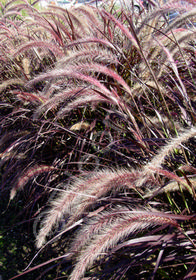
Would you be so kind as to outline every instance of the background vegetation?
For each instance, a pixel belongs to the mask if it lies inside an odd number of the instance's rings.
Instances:
[[[97,7],[83,6],[73,7],[67,10],[57,6],[50,6],[46,9],[41,9],[38,2],[18,1],[11,0],[0,3],[0,149],[1,214],[0,237],[0,273],[3,279],[72,279],[135,279],[192,279],[196,278],[195,263],[195,216],[196,196],[195,189],[196,157],[195,142],[196,130],[195,123],[196,119],[195,78],[196,74],[195,23],[196,8],[193,1],[147,1],[147,5],[140,4],[139,10],[132,1],[128,6],[109,2]]]

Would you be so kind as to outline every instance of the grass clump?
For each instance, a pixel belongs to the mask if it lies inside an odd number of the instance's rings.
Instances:
[[[195,86],[196,61],[195,42],[195,10],[193,1],[185,1],[184,5],[176,1],[149,1],[149,6],[141,6],[139,13],[122,5],[118,9],[110,2],[99,7],[81,6],[68,9],[52,6],[45,10],[41,10],[35,6],[36,3],[9,1],[1,5],[1,41],[0,46],[1,138],[0,142],[1,191],[5,196],[8,207],[4,209],[4,218],[19,198],[26,202],[24,212],[29,217],[22,220],[36,236],[37,253],[31,246],[30,252],[32,260],[25,271],[11,278],[13,279],[41,271],[39,277],[51,277],[49,270],[55,271],[56,279],[64,278],[74,280],[81,279],[85,276],[91,279],[159,279],[193,279],[195,274],[195,176],[196,170],[195,151],[196,121]],[[44,258],[41,264],[37,261],[49,250],[53,258],[49,262]],[[176,17],[171,21],[173,12],[177,12]],[[34,267],[31,262],[37,262]]]

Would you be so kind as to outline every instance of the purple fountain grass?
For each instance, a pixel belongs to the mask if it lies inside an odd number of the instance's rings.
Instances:
[[[69,224],[71,224],[72,220],[78,219],[78,218],[84,211],[87,208],[92,204],[96,202],[98,198],[111,191],[116,191],[124,186],[128,186],[130,188],[135,188],[134,182],[138,175],[138,172],[132,172],[124,170],[119,170],[115,172],[107,170],[103,170],[91,175],[90,178],[78,179],[71,185],[66,187],[66,192],[61,192],[57,199],[51,202],[52,205],[44,221],[39,233],[37,237],[37,247],[40,248],[43,244],[47,235],[48,235],[53,227],[60,219],[64,215],[72,216]]]
[[[188,164],[180,166],[179,170],[186,171],[184,172],[189,172],[193,174],[196,174],[196,168],[190,165],[191,164]]]
[[[42,105],[38,107],[34,114],[34,118],[38,118],[41,113],[45,112],[46,115],[48,113],[47,112],[52,110],[56,108],[58,105],[67,101],[68,104],[58,111],[58,117],[62,117],[63,116],[71,110],[73,110],[77,108],[83,104],[83,106],[86,99],[86,103],[101,102],[107,102],[107,99],[102,96],[95,91],[91,88],[82,87],[71,88],[71,85],[70,88],[59,93],[50,98],[48,97]],[[56,88],[54,86],[54,89],[51,89],[53,94],[53,92]],[[76,98],[75,100],[71,101],[69,101],[73,99]]]
[[[102,30],[102,23],[99,18],[99,10],[96,8],[89,5],[81,5],[75,9],[74,7],[68,10],[70,11],[67,14],[70,20],[70,14],[72,18],[73,16],[73,15],[80,19],[80,24],[77,24],[77,27],[83,27],[83,29],[81,31],[83,34],[83,36],[78,36],[78,38],[83,38],[90,35],[90,33],[93,37],[96,36],[97,38],[100,37],[100,30]],[[85,37],[84,35],[85,33],[86,35]]]
[[[73,7],[72,9],[66,10],[67,16],[67,20],[69,24],[72,31],[72,38],[74,39],[83,37],[81,36],[82,32],[84,35],[86,32],[86,26],[87,28],[88,29],[86,20],[78,14],[77,13],[77,9],[76,9]],[[78,27],[78,31],[77,29]]]
[[[65,76],[76,78],[81,80],[86,81],[96,86],[100,89],[101,89],[103,97],[107,97],[110,102],[115,103],[123,110],[129,115],[137,132],[137,138],[141,140],[142,136],[140,135],[140,131],[138,127],[137,123],[134,117],[126,105],[126,104],[119,96],[115,91],[110,91],[102,84],[96,79],[86,74],[81,73],[81,70],[85,72],[93,71],[103,73],[109,76],[110,76],[116,81],[123,86],[126,91],[132,96],[132,94],[131,90],[125,81],[114,71],[110,69],[109,68],[96,63],[87,63],[89,64],[85,64],[73,67],[73,71],[71,71],[71,67],[67,70],[58,69],[41,75],[36,78],[28,83],[27,86],[29,86],[42,80],[45,80],[51,77],[52,78],[59,78]],[[59,112],[58,116],[60,116],[64,113],[70,110],[68,106],[67,108],[66,108]],[[78,104],[83,103],[84,103],[81,98]],[[76,106],[77,102],[76,100],[74,103],[74,107]],[[72,104],[70,108],[74,108]],[[92,97],[90,97],[89,100],[90,101]],[[104,101],[101,98],[100,101]]]
[[[23,137],[21,137],[16,140],[4,150],[1,154],[1,160],[3,160],[8,157],[8,158],[13,155],[16,151],[19,145],[20,146],[22,142],[22,144],[27,142],[28,140],[23,139]],[[4,135],[5,139],[7,135]],[[2,139],[3,141],[3,136]]]
[[[51,41],[53,40],[52,38],[54,38],[56,43],[58,42],[58,45],[61,47],[65,46],[64,45],[61,34],[58,29],[56,31],[56,28],[51,25],[53,24],[49,23],[48,24],[49,26],[46,25],[48,21],[44,22],[39,22],[39,29],[38,29],[40,33],[40,27],[44,28],[43,29],[42,33],[44,34],[44,32],[46,37],[49,33],[51,36]],[[38,20],[36,21],[35,21],[31,23],[27,24],[27,27],[31,29],[36,25],[34,24],[38,24]]]
[[[8,87],[8,86],[13,85],[23,85],[25,84],[24,80],[17,78],[12,78],[14,79],[10,79],[5,81],[0,84],[0,93]]]
[[[20,18],[21,14],[22,13],[15,11],[9,11],[4,14],[4,18],[7,18],[15,16],[19,16]]]
[[[120,75],[118,75],[118,73],[111,69],[106,66],[100,65],[102,64],[94,63],[88,63],[88,64],[87,68],[86,65],[82,65],[76,66],[76,70],[83,70],[84,72],[91,71],[102,73],[106,75],[111,77],[121,85],[125,90],[126,91],[132,96],[132,92],[129,86],[128,85]]]
[[[112,211],[103,211],[105,207],[107,210],[107,204],[104,208],[102,207],[98,208],[98,210],[102,213],[98,215],[96,215],[100,212],[95,211],[92,213],[91,211],[87,216],[88,218],[87,223],[83,225],[81,229],[80,228],[75,238],[70,247],[70,249],[74,254],[78,254],[85,245],[89,243],[89,242],[93,236],[94,235],[99,233],[106,226],[110,223],[110,224],[114,222],[120,215],[119,213],[122,209],[122,207],[116,207],[116,209]]]
[[[171,218],[169,214],[165,214],[158,212],[154,212],[152,208],[151,211],[145,211],[137,209],[132,211],[127,209],[122,209],[119,213],[119,217],[116,218],[116,221],[112,221],[112,223],[108,223],[100,232],[93,237],[89,245],[84,248],[79,255],[77,262],[71,275],[70,276],[70,280],[77,280],[82,278],[85,272],[93,263],[100,255],[106,252],[111,248],[115,246],[119,241],[124,239],[133,233],[138,232],[151,226],[164,225],[172,226],[178,228],[179,226],[175,218]]]
[[[115,209],[110,209],[110,204],[104,207],[100,207],[97,211],[91,212],[87,215],[88,221],[79,229],[75,238],[70,247],[71,252],[73,252],[73,254],[77,254],[81,252],[81,249],[85,247],[87,245],[85,244],[90,244],[91,240],[95,236],[99,234],[99,232],[103,231],[105,227],[106,227],[110,224],[113,224],[119,217],[123,218],[125,213],[125,216],[128,212],[129,214],[130,209],[123,208],[123,206],[118,206],[117,205]],[[175,215],[169,214],[169,218],[181,220],[187,220],[192,218],[189,216],[185,216]],[[140,242],[139,240],[143,241],[147,241],[148,237],[141,237],[143,238],[138,238],[134,240],[130,239],[127,243],[128,247],[129,246],[135,242]],[[163,213],[159,213],[164,217],[164,215],[168,217],[168,214]],[[149,239],[153,240],[153,236],[155,238],[157,237],[154,235],[150,237],[149,238]],[[116,249],[117,251],[120,246],[122,245],[119,244]],[[137,209],[137,214],[139,214],[139,212]],[[110,210],[105,210],[105,209],[109,209]]]
[[[88,71],[92,71],[101,73],[106,74],[106,75],[111,77],[116,81],[123,86],[123,87],[130,95],[132,98],[132,92],[130,88],[124,80],[114,71],[105,66],[95,63],[88,63],[88,65],[83,65],[75,66],[75,70],[82,70],[86,72]],[[140,139],[142,139],[138,126],[134,117],[126,105],[127,104],[123,105],[124,104],[120,101],[119,100],[119,95],[117,95],[116,98],[117,99],[119,104],[125,111],[129,116],[131,119],[131,120],[133,123],[138,135],[140,135]],[[113,91],[115,95],[116,95],[114,91]],[[124,108],[125,106],[125,110]]]
[[[26,145],[27,140],[22,140],[24,139],[20,138],[15,141],[7,148],[1,153],[0,154],[0,169],[4,164],[5,162],[9,160],[9,161],[13,159],[22,159],[26,157],[25,154],[26,153],[20,152],[17,150],[21,145],[25,143]],[[3,136],[6,137],[6,135]],[[3,140],[3,137],[2,138]],[[3,187],[3,184],[2,185]]]
[[[34,42],[29,42],[25,43],[17,49],[18,50],[14,52],[13,57],[14,58],[20,54],[24,52],[30,50],[28,49],[33,49],[35,47],[39,47],[44,49],[48,49],[52,51],[55,55],[60,56],[62,56],[64,53],[64,51],[59,47],[55,44],[50,43],[52,42],[40,41],[32,41]]]
[[[178,59],[178,60],[182,60],[186,65],[190,73],[191,73],[191,71],[189,65],[190,58],[188,59],[186,54],[184,53],[184,49],[186,49],[188,45],[187,42],[193,38],[195,37],[195,33],[194,29],[190,29],[188,30],[184,28],[182,29],[175,29],[170,32],[166,33],[162,38],[155,38],[155,41],[161,46],[161,50],[157,50],[151,55],[150,59],[154,59],[156,56],[160,55],[164,58],[161,59],[163,65],[161,66],[158,75],[159,78],[162,74],[162,73],[166,66],[171,66],[172,69],[178,80],[181,87],[181,91],[183,96],[185,96],[185,100],[187,100],[187,96],[186,89],[180,77],[178,68],[177,67],[174,57]],[[163,52],[167,55],[163,56]]]
[[[28,92],[20,91],[12,91],[12,94],[16,94],[18,98],[22,100],[23,101],[28,101],[32,103],[32,104],[35,103],[44,103],[45,100],[46,102],[46,98],[43,97],[38,94],[35,94],[37,95]]]
[[[77,108],[82,107],[88,104],[89,104],[92,106],[102,103],[107,103],[112,104],[112,101],[105,98],[96,93],[92,93],[92,91],[87,91],[91,93],[86,96],[80,97],[73,101],[65,105],[67,106],[58,111],[56,118],[58,119],[63,118],[70,112]]]
[[[73,69],[67,70],[63,70],[59,69],[61,70],[53,70],[45,74],[41,74],[41,75],[35,78],[27,83],[27,87],[31,87],[32,85],[44,80],[51,78],[56,79],[62,77],[67,77],[75,79],[78,79],[91,84],[98,88],[98,90],[101,90],[101,94],[106,98],[107,98],[118,105],[124,107],[121,101],[118,96],[111,91],[109,90],[98,80],[88,75],[85,75],[81,73],[73,71],[75,70]]]
[[[174,30],[179,28],[183,26],[184,27],[185,22],[186,24],[186,20],[191,20],[191,18],[194,18],[196,13],[196,9],[191,7],[192,6],[190,6],[186,13],[181,14],[180,16],[175,18],[173,22],[169,25],[167,27],[165,31],[165,33],[168,33],[169,31],[174,29]]]
[[[81,67],[83,66],[82,63],[88,63],[92,62],[103,63],[104,65],[108,64],[112,64],[116,65],[119,63],[116,56],[110,51],[109,50],[96,47],[93,48],[93,50],[89,47],[78,49],[80,50],[74,51],[68,51],[68,55],[60,60],[58,62],[56,66],[58,68],[67,67],[67,64],[72,65],[76,64],[81,63]],[[89,42],[87,39],[87,43]],[[85,41],[86,40],[82,41],[85,42]]]
[[[102,25],[102,24],[99,19],[97,14],[99,13],[99,9],[98,11],[97,8],[94,7],[89,5],[82,5],[78,7],[77,6],[77,10],[79,14],[83,14],[86,18],[86,19],[91,26],[94,27],[95,30],[99,30],[99,29]]]
[[[192,9],[191,6],[181,4],[179,0],[177,4],[175,0],[175,2],[171,3],[168,4],[169,1],[167,1],[167,3],[160,6],[162,7],[158,7],[155,9],[153,9],[143,17],[141,22],[137,28],[137,33],[138,35],[143,32],[143,28],[145,31],[146,26],[151,26],[151,22],[155,19],[156,19],[157,24],[161,17],[163,20],[163,15],[168,15],[169,12],[173,12],[174,10],[180,13],[186,11],[184,10],[188,11]],[[169,24],[167,27],[169,29],[171,25],[174,26],[176,26],[175,24],[173,25],[173,21],[170,26]],[[151,30],[151,34],[155,30]]]
[[[169,39],[169,33],[168,35],[169,30],[171,30],[172,34],[173,37],[175,33],[174,29],[177,29],[177,25],[174,25],[173,26],[173,21],[170,25],[168,22],[167,15],[173,12],[174,10],[184,14],[184,10],[188,11],[192,9],[190,5],[188,6],[185,5],[180,3],[168,3],[168,0],[167,3],[162,6],[156,10],[154,10],[146,17],[144,19],[136,30],[136,33],[141,42],[142,45],[145,50],[145,52],[149,53],[148,58],[149,62],[150,61],[157,59],[161,54],[162,56],[161,50],[157,49],[157,47],[153,46],[154,39],[160,41],[161,37],[165,41],[164,43],[165,47],[169,48],[170,52],[171,52],[169,45],[173,45],[174,47],[178,49],[179,45],[174,38],[170,38],[170,42]],[[159,26],[160,18],[160,17],[163,18],[161,22],[165,22],[165,24],[161,23],[163,26],[162,31]],[[183,15],[180,15],[176,18],[179,18]],[[172,24],[173,28],[169,29]],[[187,32],[189,32],[190,31],[186,28]],[[141,38],[144,37],[145,41]],[[156,22],[151,22],[149,21],[154,21]],[[152,51],[150,53],[149,50],[151,50]],[[151,48],[148,47],[151,45]],[[153,49],[155,50],[153,52],[152,49]],[[176,20],[175,18],[174,21]]]
[[[89,196],[75,196],[75,197],[72,201],[72,205],[70,205],[70,216],[68,221],[68,225],[70,225],[74,223],[78,218],[79,217],[81,217],[90,206],[96,203],[99,199],[99,198],[104,197],[107,193],[120,191],[120,189],[124,189],[126,186],[127,188],[136,190],[135,185],[135,180],[137,180],[139,173],[136,171],[131,172],[126,170],[118,170],[115,172],[109,172],[105,169],[102,173],[106,175],[107,177],[108,178],[104,178],[102,174],[99,175],[98,171],[95,177],[100,176],[99,180],[98,182],[96,178],[95,184],[91,183],[91,184],[87,189],[83,189],[83,193],[91,196],[87,197]],[[76,181],[77,185],[72,187],[81,190],[80,189],[81,185],[85,183],[79,184],[81,183]],[[93,179],[90,179],[90,183],[91,181]],[[88,180],[86,183],[88,184]]]
[[[54,22],[56,24],[55,28],[51,28],[61,36],[61,29],[67,35],[68,35],[70,41],[72,41],[81,38],[82,33],[84,38],[87,34],[95,34],[96,32],[95,33],[96,28],[100,25],[100,21],[97,18],[97,13],[94,13],[94,11],[92,7],[87,7],[86,5],[81,16],[81,14],[79,8],[78,9],[72,8],[66,10],[61,8],[61,7],[56,6],[52,6],[51,5],[50,10],[42,12],[40,16],[39,14],[41,20],[44,19],[48,22],[49,25],[54,26]],[[82,16],[86,13],[88,16],[84,17]]]
[[[144,248],[148,248],[151,246],[155,247],[154,246],[162,244],[165,242],[167,243],[167,247],[171,246],[172,247],[176,245],[176,240],[174,239],[185,241],[185,234],[186,235],[192,235],[194,234],[194,230],[190,230],[190,231],[184,233],[186,234],[181,233],[181,231],[173,233],[159,234],[152,234],[152,236],[149,232],[149,235],[142,237],[137,237],[121,243],[117,245],[117,246],[113,248],[112,253],[116,252],[118,250],[128,246],[129,247],[141,246],[141,243]],[[184,244],[179,243],[179,247],[180,245],[183,247],[190,246],[193,244],[189,241],[186,241],[188,243]],[[186,216],[182,216],[181,218],[179,214],[176,218],[179,220],[184,219],[186,219]],[[187,220],[191,219],[190,218],[188,215]]]
[[[11,190],[10,195],[10,200],[12,200],[15,196],[18,190],[22,189],[27,182],[34,177],[39,175],[45,172],[49,172],[55,170],[53,169],[57,169],[55,167],[43,165],[39,165],[41,166],[35,166],[31,167],[24,172],[19,178],[15,185]]]
[[[189,192],[193,197],[195,194],[194,187],[192,187],[190,186],[190,182],[188,179],[186,180],[181,177],[178,176],[172,172],[170,172],[166,170],[158,168],[152,168],[151,166],[152,171],[157,174],[162,175],[166,178],[170,179],[175,182],[171,182],[171,180],[166,186],[159,188],[161,187],[155,187],[154,185],[151,191],[148,190],[144,196],[145,198],[149,197],[154,194],[159,194],[165,191],[166,192],[170,190],[170,191],[175,191],[181,189],[185,189],[189,191]],[[191,182],[193,182],[196,180],[193,178],[192,177]],[[173,186],[173,190],[172,189]]]
[[[53,12],[47,11],[49,12],[45,12],[41,14],[47,16],[47,20],[48,18],[52,18],[53,21],[57,30],[59,30],[58,34],[59,33],[61,33],[61,36],[63,36],[62,33],[64,33],[65,37],[63,37],[65,41],[65,43],[67,39],[67,43],[71,41],[73,41],[71,34],[71,32],[70,28],[68,24],[65,16],[59,13]]]
[[[174,56],[181,45],[182,49],[185,48],[186,45],[188,45],[188,41],[190,40],[194,40],[196,31],[195,32],[195,28],[189,28],[189,30],[183,29],[174,29],[173,32],[174,35],[172,36],[176,36],[177,42],[178,40],[178,44],[176,47],[175,43],[170,49],[170,51]],[[168,35],[171,35],[170,31]]]
[[[104,10],[101,11],[101,12],[103,16],[107,17],[108,18],[118,26],[124,35],[126,35],[126,36],[132,43],[136,48],[137,49],[139,50],[138,44],[136,39],[124,25],[111,14]]]
[[[9,0],[11,1],[7,1],[4,6],[4,8],[6,8],[13,3],[17,1],[18,0]],[[24,0],[21,1],[24,2]]]
[[[115,45],[108,41],[101,38],[93,37],[91,37],[87,36],[86,38],[74,40],[75,41],[66,45],[65,46],[66,49],[71,47],[78,46],[81,44],[86,44],[93,43],[100,44],[107,47],[112,48],[110,49],[115,50],[121,53],[122,51]]]
[[[0,142],[0,165],[4,192],[10,187],[10,183],[17,179],[10,191],[10,206],[16,193],[34,178],[36,187],[29,198],[33,220],[45,206],[41,221],[38,216],[35,223],[40,225],[36,239],[36,247],[41,248],[36,256],[50,243],[59,255],[62,249],[56,241],[61,241],[70,258],[64,261],[74,266],[70,278],[80,280],[88,270],[90,278],[100,274],[103,279],[129,278],[130,273],[149,277],[153,278],[158,268],[172,261],[177,265],[185,260],[184,265],[190,269],[190,262],[194,260],[195,237],[191,240],[186,232],[194,236],[195,217],[192,217],[195,194],[195,138],[196,134],[195,121],[195,52],[194,45],[195,31],[194,26],[195,8],[172,1],[149,1],[149,10],[143,6],[138,15],[131,11],[123,9],[117,11],[112,6],[110,11],[84,6],[67,10],[57,6],[51,6],[45,11],[38,11],[25,0],[18,4],[15,0],[10,0],[4,5],[0,22],[2,29],[0,33],[1,110],[2,114],[0,135],[5,136]],[[172,201],[165,195],[161,195],[165,191],[175,191],[180,187],[180,192],[171,194]],[[173,10],[179,14],[170,22],[169,16]],[[52,194],[52,198],[46,203],[48,189]],[[178,275],[189,272],[182,269]],[[41,185],[44,177],[46,186]],[[171,267],[175,273],[179,269]],[[184,250],[184,255],[177,249]],[[187,211],[189,216],[182,215]],[[171,213],[182,213],[177,216]],[[168,265],[166,272],[171,271]],[[52,234],[53,238],[46,242]],[[175,202],[176,196],[180,202]],[[185,164],[190,166],[183,169]],[[54,277],[64,276],[59,274]]]
[[[191,138],[195,136],[196,136],[196,129],[195,127],[191,127],[183,132],[177,137],[170,140],[167,145],[165,145],[157,155],[153,157],[153,159],[147,164],[143,167],[143,177],[141,177],[138,181],[138,185],[143,185],[147,177],[148,176],[153,174],[156,173],[156,170],[160,169],[162,166],[166,157],[175,149],[177,149],[182,143],[187,141]]]
[[[19,19],[22,15],[22,13],[19,13],[23,11],[21,10],[25,10],[27,12],[33,11],[38,12],[37,9],[36,9],[31,5],[27,2],[25,3],[27,4],[24,4],[20,3],[22,4],[17,3],[14,5],[13,5],[9,8],[6,7],[5,12],[4,10],[3,18],[9,18],[10,16],[14,16],[19,15]]]
[[[144,198],[148,198],[154,196],[154,195],[158,195],[164,192],[166,193],[169,192],[173,192],[181,190],[188,190],[192,196],[195,196],[195,191],[194,189],[196,189],[196,177],[190,177],[192,178],[188,178],[188,180],[192,186],[193,188],[193,191],[192,188],[189,186],[188,185],[187,180],[180,178],[180,181],[179,179],[174,181],[170,181],[168,184],[163,187],[158,189],[159,190],[154,189],[153,191],[148,191],[144,196]]]

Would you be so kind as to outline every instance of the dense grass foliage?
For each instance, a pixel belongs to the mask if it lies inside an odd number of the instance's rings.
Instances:
[[[128,6],[112,2],[102,3],[100,7],[79,6],[66,9],[56,6],[49,6],[45,9],[40,8],[38,1],[32,2],[11,0],[0,3],[0,171],[2,212],[1,216],[0,245],[4,254],[0,261],[3,273],[11,279],[86,279],[195,279],[195,258],[196,154],[196,48],[196,10],[194,1],[147,1],[148,5],[140,5],[140,10],[133,8],[133,3]],[[15,258],[5,269],[11,255]],[[12,245],[6,247],[10,240]],[[16,226],[21,224],[21,230]]]

